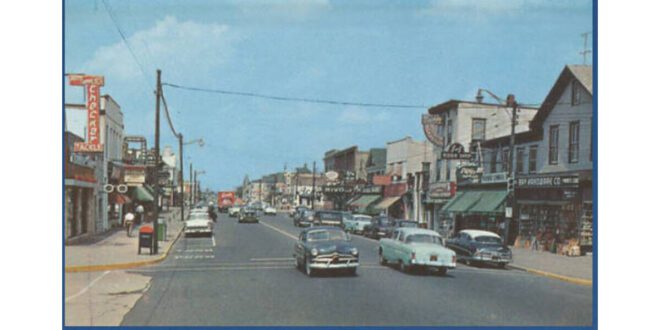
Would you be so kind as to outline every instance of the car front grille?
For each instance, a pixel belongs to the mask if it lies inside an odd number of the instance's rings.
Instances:
[[[355,256],[348,254],[342,254],[335,253],[331,254],[328,254],[316,256],[313,261],[319,263],[324,263],[335,264],[340,263],[357,262],[358,258]]]

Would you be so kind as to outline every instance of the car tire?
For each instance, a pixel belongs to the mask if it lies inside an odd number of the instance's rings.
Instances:
[[[445,267],[439,267],[437,270],[437,275],[440,276],[445,276],[447,272],[447,268]]]
[[[402,260],[399,260],[398,264],[399,268],[400,271],[404,273],[408,273],[409,269]]]
[[[305,266],[305,272],[307,276],[312,277],[315,275],[315,270],[311,268],[307,259],[305,259],[304,268]]]
[[[387,263],[388,263],[386,258],[384,257],[381,249],[379,249],[379,261],[380,265],[384,265],[383,266],[387,265]]]
[[[298,257],[295,257],[295,265],[296,269],[301,270],[302,270],[302,265]]]
[[[497,264],[497,268],[501,269],[505,269],[506,267],[506,263],[501,262]]]
[[[354,268],[349,268],[347,271],[348,275],[353,276],[357,276],[357,267],[352,267]]]

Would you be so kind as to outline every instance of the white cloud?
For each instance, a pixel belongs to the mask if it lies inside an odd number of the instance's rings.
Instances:
[[[591,0],[490,0],[432,0],[428,7],[422,9],[421,13],[426,15],[443,16],[450,18],[473,18],[482,19],[486,17],[499,16],[512,16],[520,14],[525,10],[546,10],[551,9],[566,10],[584,7],[591,6]]]
[[[127,37],[127,41],[148,77],[153,77],[156,67],[168,72],[170,78],[180,71],[182,78],[189,76],[194,76],[194,72],[203,72],[214,69],[226,62],[233,53],[233,41],[237,39],[226,25],[214,24],[203,24],[191,21],[180,22],[175,17],[167,16],[148,29],[136,32]],[[102,74],[113,80],[127,81],[140,78],[141,73],[138,65],[124,42],[121,40],[114,44],[98,48],[91,59],[83,65],[83,70],[92,74]]]
[[[338,121],[342,124],[369,124],[377,122],[381,122],[386,121],[390,119],[390,115],[382,110],[368,109],[360,107],[348,107],[341,112],[338,117]]]

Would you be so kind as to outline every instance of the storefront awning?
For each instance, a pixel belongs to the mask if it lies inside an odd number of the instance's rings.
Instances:
[[[153,194],[150,190],[143,186],[138,186],[134,187],[132,198],[137,201],[142,202],[154,202],[154,198]]]
[[[110,202],[113,204],[120,204],[118,205],[129,203],[131,202],[131,200],[127,195],[116,193],[115,193],[111,195]]]
[[[470,213],[504,213],[504,203],[507,197],[508,193],[504,190],[498,190],[496,191],[483,191],[480,198],[477,203],[472,206],[468,211]]]
[[[481,191],[466,191],[464,192],[458,192],[454,198],[442,208],[441,212],[453,212],[462,213],[466,212],[474,205],[478,202],[481,196]]]
[[[358,198],[350,203],[351,206],[353,206],[361,208],[366,208],[371,204],[376,201],[379,197],[378,195],[363,195]]]
[[[379,209],[385,210],[387,209],[399,200],[400,200],[401,196],[397,196],[399,197],[387,197],[385,198],[376,205],[375,206],[374,208]]]

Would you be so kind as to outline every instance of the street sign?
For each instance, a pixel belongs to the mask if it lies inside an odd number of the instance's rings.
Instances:
[[[513,216],[513,211],[512,207],[505,207],[505,218],[512,218]]]

